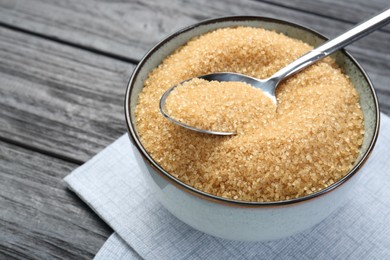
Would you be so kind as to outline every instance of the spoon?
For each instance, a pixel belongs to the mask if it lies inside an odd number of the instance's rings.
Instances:
[[[259,79],[238,73],[222,72],[209,74],[197,77],[209,81],[233,81],[244,82],[262,90],[266,96],[267,96],[273,101],[276,106],[277,102],[275,92],[277,87],[281,81],[293,75],[321,59],[346,46],[359,39],[376,30],[390,22],[390,9],[388,9],[375,16],[357,25],[351,29],[337,37],[331,40],[329,40],[320,46],[310,51],[280,70],[270,77],[266,79]],[[162,96],[160,100],[160,111],[165,117],[174,123],[185,128],[202,133],[217,135],[232,135],[237,134],[234,132],[223,132],[197,128],[186,124],[175,119],[170,116],[165,109],[165,103],[167,98],[174,89],[179,85],[192,79],[188,79],[168,89]]]

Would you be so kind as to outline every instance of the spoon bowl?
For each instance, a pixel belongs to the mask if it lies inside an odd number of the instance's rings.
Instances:
[[[218,72],[220,73],[215,73],[203,75],[196,78],[204,79],[208,81],[233,82],[243,82],[262,90],[266,96],[270,98],[276,106],[277,101],[275,95],[275,89],[274,85],[272,81],[261,80],[256,78],[241,74],[237,73],[225,72]],[[193,126],[184,123],[170,116],[165,106],[166,100],[173,90],[180,85],[192,79],[183,81],[179,84],[172,87],[166,91],[163,95],[160,100],[160,110],[164,117],[176,124],[188,129],[202,133],[206,134],[223,135],[221,136],[235,135],[236,132],[215,131],[197,128]]]

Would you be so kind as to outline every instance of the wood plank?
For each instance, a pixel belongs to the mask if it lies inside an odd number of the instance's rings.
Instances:
[[[279,6],[312,13],[321,16],[332,18],[338,20],[344,21],[355,24],[361,22],[361,21],[374,15],[382,9],[389,8],[389,4],[388,0],[346,0],[342,1],[338,0],[318,0],[314,1],[310,0],[291,0],[287,1],[283,0],[255,0],[257,1]],[[390,32],[390,27],[386,27],[380,30]]]
[[[78,166],[71,163],[5,143],[0,141],[0,259],[16,258],[21,259],[91,259],[103,244],[112,231],[107,225],[74,194],[67,189],[65,183],[61,180],[73,169]]]
[[[128,79],[134,66],[130,64],[78,49],[6,29],[0,27],[0,136],[4,139],[41,150],[66,159],[81,163],[126,132],[123,109],[124,95]]]
[[[47,36],[119,56],[133,60],[139,60],[145,53],[149,49],[162,38],[183,27],[207,18],[231,15],[252,15],[265,16],[283,19],[309,26],[331,37],[336,36],[351,26],[352,24],[300,10],[301,8],[313,11],[317,6],[311,2],[318,1],[306,1],[293,9],[289,8],[294,5],[290,1],[287,7],[262,2],[250,1],[219,0],[215,1],[202,0],[194,1],[161,1],[157,0],[120,2],[86,0],[82,1],[72,0],[67,1],[57,0],[48,1],[44,0],[2,0],[0,4],[0,22]],[[323,0],[321,7],[329,12],[334,13],[333,17],[349,13],[347,20],[358,21],[367,13],[374,13],[388,6],[387,0],[376,0],[372,6],[371,1],[363,6],[359,11],[344,11],[354,5],[354,0],[342,1],[338,4],[334,4],[335,0],[329,0],[329,4]],[[390,41],[389,34],[382,35],[378,34],[376,38],[360,41],[357,46],[364,48],[374,48],[374,46],[383,46]],[[376,50],[389,53],[380,48]],[[367,10],[362,13],[362,9]]]

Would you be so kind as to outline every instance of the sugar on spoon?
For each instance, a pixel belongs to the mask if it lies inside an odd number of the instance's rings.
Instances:
[[[224,72],[215,73],[204,75],[197,77],[208,81],[214,81],[227,82],[232,81],[239,82],[243,82],[260,89],[273,101],[276,106],[277,102],[275,92],[277,87],[281,81],[293,75],[321,59],[346,46],[357,40],[378,29],[390,22],[390,9],[388,9],[357,25],[351,29],[335,38],[327,41],[320,46],[310,51],[277,72],[267,79],[259,79],[238,73]],[[162,96],[160,100],[160,111],[167,119],[180,126],[197,132],[215,135],[233,135],[237,133],[233,132],[213,131],[212,130],[202,129],[192,126],[186,124],[177,120],[167,113],[165,106],[166,101],[171,92],[178,86],[187,81],[192,80],[190,79],[168,89]]]

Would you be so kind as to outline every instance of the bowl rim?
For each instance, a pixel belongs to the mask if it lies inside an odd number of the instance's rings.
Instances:
[[[320,38],[327,40],[328,38],[315,30],[297,23],[268,17],[258,16],[243,16],[226,16],[204,20],[194,24],[185,27],[167,36],[155,45],[145,54],[132,73],[127,85],[124,104],[125,116],[129,139],[135,146],[145,162],[146,162],[158,173],[168,181],[184,191],[206,200],[232,206],[251,207],[258,207],[283,206],[307,201],[324,195],[336,189],[346,182],[360,170],[370,155],[377,140],[379,131],[380,119],[380,113],[377,95],[370,79],[365,71],[352,55],[344,49],[341,50],[361,72],[366,81],[367,81],[373,97],[375,106],[376,123],[374,133],[367,149],[357,164],[341,179],[329,186],[321,190],[308,195],[287,200],[264,202],[243,201],[226,198],[207,193],[197,189],[181,181],[166,171],[151,157],[142,144],[133,126],[133,121],[130,114],[130,104],[134,82],[142,68],[150,57],[161,47],[174,38],[183,33],[204,25],[223,22],[246,21],[262,21],[282,24],[298,28],[313,34]]]

